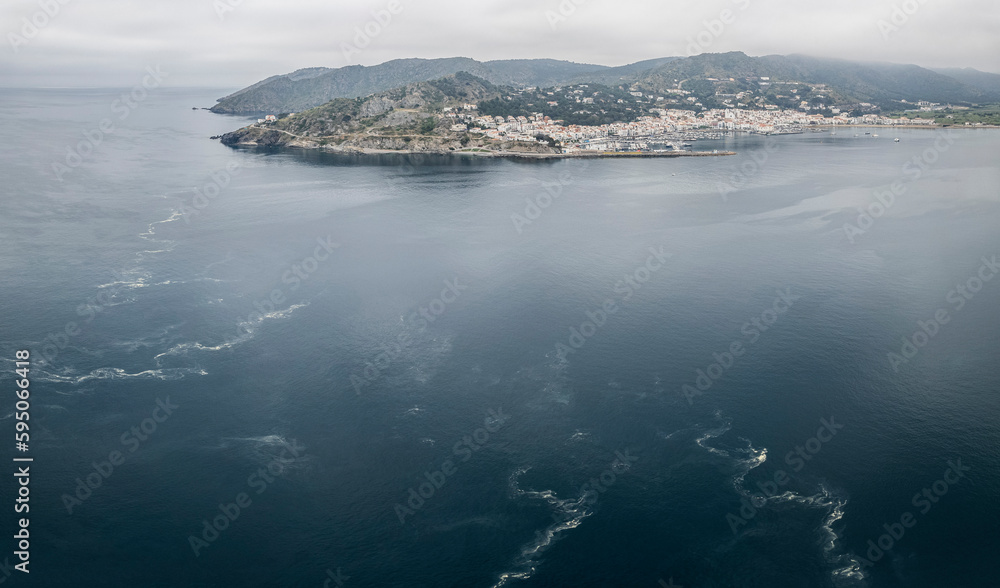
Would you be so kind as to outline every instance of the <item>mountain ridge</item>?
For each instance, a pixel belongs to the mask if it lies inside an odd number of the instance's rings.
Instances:
[[[253,115],[271,112],[291,112],[316,107],[336,98],[350,98],[363,97],[418,82],[428,81],[465,71],[495,84],[522,86],[546,86],[570,82],[574,77],[608,68],[604,66],[546,59],[522,60],[503,60],[480,62],[470,58],[457,57],[430,60],[414,58],[393,60],[374,66],[353,65],[340,68],[306,68],[310,70],[325,70],[313,75],[292,77],[305,70],[270,77],[220,99],[211,110],[216,113]]]
[[[340,68],[306,68],[282,75],[272,76],[220,99],[211,110],[218,113],[251,115],[282,112],[297,112],[318,106],[337,98],[361,98],[414,83],[428,81],[465,71],[493,84],[520,87],[546,87],[574,83],[597,83],[607,85],[626,85],[635,90],[657,94],[695,89],[698,102],[706,106],[720,106],[714,95],[756,90],[776,82],[787,84],[801,83],[828,87],[829,103],[851,109],[862,103],[886,110],[897,110],[917,101],[970,105],[1000,101],[1000,75],[969,69],[933,70],[914,65],[873,62],[861,62],[801,55],[770,55],[753,57],[741,52],[699,54],[691,57],[665,57],[614,67],[547,59],[500,60],[483,62],[463,57],[436,59],[398,59],[374,66],[353,65]],[[793,96],[785,96],[788,106],[795,106]]]

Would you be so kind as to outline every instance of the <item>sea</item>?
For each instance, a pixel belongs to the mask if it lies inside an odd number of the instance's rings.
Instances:
[[[132,94],[129,89],[0,90],[1,380],[0,430],[10,462],[1,476],[3,586],[88,587],[686,587],[1000,587],[996,564],[1000,518],[1000,278],[1000,132],[989,129],[840,129],[772,137],[737,135],[695,143],[696,150],[737,152],[719,157],[521,161],[470,156],[356,156],[230,148],[211,138],[251,121],[202,110],[229,90],[162,88]],[[30,396],[18,397],[26,373]]]

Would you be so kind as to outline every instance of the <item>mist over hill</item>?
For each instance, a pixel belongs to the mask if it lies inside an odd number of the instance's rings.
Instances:
[[[884,110],[903,109],[907,103],[923,101],[961,105],[983,104],[1000,101],[1000,75],[969,69],[931,70],[914,65],[881,63],[863,63],[798,55],[752,57],[740,52],[705,54],[685,58],[669,57],[612,67],[546,59],[512,60],[481,62],[468,58],[394,60],[375,66],[352,66],[334,69],[320,67],[303,69],[284,75],[273,76],[219,100],[212,110],[217,113],[250,114],[304,111],[335,99],[364,97],[418,82],[430,81],[465,71],[493,84],[520,87],[545,87],[571,83],[596,83],[655,94],[690,92],[703,107],[718,107],[724,105],[715,96],[750,91],[766,93],[772,88],[772,102],[786,101],[788,107],[798,106],[797,97],[781,91],[777,85],[799,83],[822,89],[825,103],[848,110],[864,103]]]

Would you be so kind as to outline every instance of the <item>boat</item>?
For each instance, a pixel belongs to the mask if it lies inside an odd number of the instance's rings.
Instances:
[[[875,138],[879,138],[879,135],[877,134],[873,134],[872,137]]]
[[[899,143],[900,141],[900,139],[895,137],[894,142]]]

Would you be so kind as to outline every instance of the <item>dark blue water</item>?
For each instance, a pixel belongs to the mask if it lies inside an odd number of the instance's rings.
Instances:
[[[9,585],[70,586],[657,586],[995,586],[999,427],[1000,282],[988,263],[1000,253],[1000,136],[994,131],[883,130],[878,140],[845,131],[700,143],[700,149],[735,149],[738,158],[517,162],[476,159],[356,158],[233,150],[207,138],[245,123],[199,110],[225,91],[155,90],[122,120],[111,105],[120,91],[4,91],[0,103],[3,250],[0,340],[5,394],[0,426],[13,458],[15,350],[31,350],[30,576],[10,569]],[[5,473],[3,534],[14,535],[16,479]],[[91,149],[79,143],[108,117],[116,128]],[[879,209],[877,197],[896,182],[899,193]],[[12,538],[0,557],[18,563]]]

